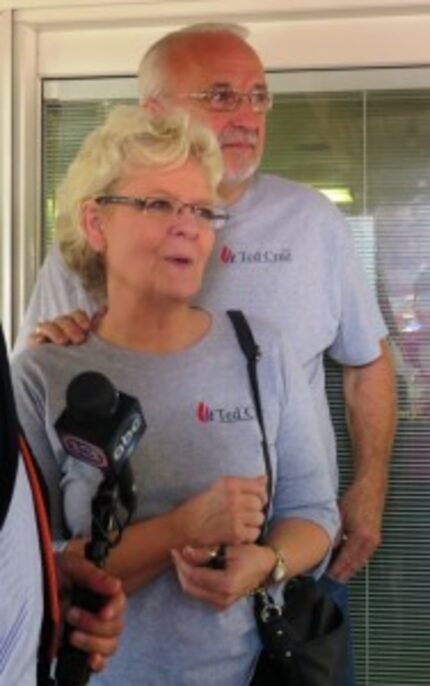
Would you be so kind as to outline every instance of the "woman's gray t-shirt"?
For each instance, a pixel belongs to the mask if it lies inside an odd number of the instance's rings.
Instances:
[[[228,318],[223,314],[214,314],[210,332],[196,344],[178,353],[157,355],[131,351],[111,345],[93,334],[82,346],[60,347],[47,344],[20,354],[13,363],[13,377],[19,415],[33,449],[39,460],[52,496],[55,537],[63,537],[61,503],[63,499],[65,519],[73,535],[89,534],[91,500],[102,475],[96,470],[65,455],[53,426],[64,408],[66,388],[76,374],[88,370],[103,372],[119,390],[139,399],[147,425],[146,433],[131,460],[138,492],[137,520],[154,517],[175,507],[213,483],[220,475],[255,476],[265,473],[259,426],[255,418],[245,361]],[[241,686],[248,684],[260,647],[254,619],[252,598],[245,598],[221,613],[183,593],[172,568],[130,596],[125,630],[119,650],[104,673],[91,679],[94,684],[140,686],[200,686],[205,683]],[[300,517],[319,523],[333,537],[339,525],[335,494],[329,476],[326,454],[317,429],[314,406],[304,375],[290,348],[265,323],[253,318],[250,322],[262,354],[258,367],[263,407],[274,472],[273,518]],[[145,543],[142,539],[142,558],[145,554]]]

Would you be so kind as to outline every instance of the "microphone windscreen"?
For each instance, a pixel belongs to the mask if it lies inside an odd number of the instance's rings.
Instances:
[[[67,389],[66,396],[66,402],[67,408],[76,420],[87,424],[98,420],[109,419],[113,417],[118,409],[119,397],[119,393],[108,379],[103,375],[97,372],[87,371],[78,375],[72,380]]]

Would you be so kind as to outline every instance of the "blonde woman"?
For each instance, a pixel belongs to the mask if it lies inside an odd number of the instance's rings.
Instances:
[[[221,174],[221,157],[214,135],[182,114],[151,121],[140,107],[114,109],[105,124],[89,136],[70,168],[60,191],[58,225],[61,249],[68,265],[80,275],[86,289],[107,305],[106,314],[83,345],[66,347],[45,345],[23,353],[14,363],[14,378],[20,416],[49,485],[53,501],[53,524],[57,537],[65,537],[64,521],[69,535],[68,548],[80,552],[89,530],[91,500],[101,477],[98,472],[64,454],[53,426],[64,405],[67,386],[76,373],[89,369],[106,374],[117,388],[139,399],[149,428],[132,460],[139,498],[135,518],[109,559],[108,569],[122,578],[130,599],[123,646],[104,675],[94,678],[94,683],[108,685],[180,686],[207,685],[244,686],[251,679],[260,648],[249,590],[270,581],[282,562],[284,576],[322,568],[338,526],[338,514],[306,382],[286,345],[262,321],[250,320],[263,354],[259,366],[262,399],[275,477],[268,545],[256,545],[267,497],[259,429],[254,412],[243,358],[227,315],[193,307],[214,241],[214,234],[226,218],[225,210],[217,205],[216,190]],[[227,543],[227,566],[224,571],[206,568],[214,548]]]

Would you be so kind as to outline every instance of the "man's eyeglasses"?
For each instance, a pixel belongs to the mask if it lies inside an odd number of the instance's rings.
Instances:
[[[199,101],[209,109],[215,111],[234,111],[242,104],[243,100],[247,100],[253,111],[258,113],[262,113],[270,110],[273,104],[273,95],[263,88],[255,88],[247,92],[242,92],[229,88],[219,88],[219,87],[196,93],[184,94],[177,94],[176,97]]]
[[[134,207],[138,210],[145,213],[149,218],[160,223],[167,223],[188,208],[198,225],[205,227],[210,226],[216,230],[221,229],[228,218],[228,214],[224,209],[211,206],[201,205],[197,203],[185,203],[173,198],[163,197],[135,197],[119,195],[97,196],[94,201],[101,205],[117,204]]]

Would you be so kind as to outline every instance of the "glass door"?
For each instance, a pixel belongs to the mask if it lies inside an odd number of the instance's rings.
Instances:
[[[400,399],[400,425],[393,456],[391,486],[385,519],[383,544],[367,569],[351,582],[351,602],[359,686],[415,686],[427,684],[430,665],[430,390],[430,71],[426,69],[402,70],[334,71],[273,73],[268,76],[276,95],[273,111],[269,114],[267,147],[262,169],[310,185],[329,196],[346,216],[369,279],[375,289],[390,332],[396,359]],[[55,188],[85,135],[102,120],[112,105],[136,101],[135,79],[120,77],[106,79],[46,80],[43,87],[43,224],[42,246],[45,254],[52,242],[55,210]],[[327,382],[340,453],[342,489],[351,475],[351,454],[345,426],[339,369],[331,362],[327,367]]]

